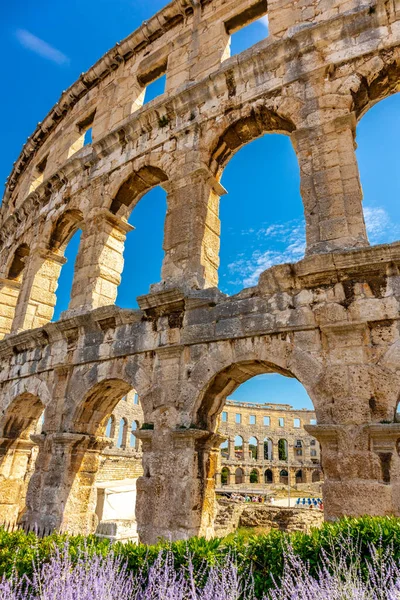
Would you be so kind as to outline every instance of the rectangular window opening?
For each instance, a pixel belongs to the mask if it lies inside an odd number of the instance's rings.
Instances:
[[[240,415],[239,413],[235,415],[235,422],[240,424],[241,422],[241,413]]]
[[[267,0],[260,0],[255,5],[229,19],[225,24],[225,28],[227,33],[230,37],[228,44],[223,57],[223,60],[240,53],[269,36],[269,26],[267,10]]]
[[[282,418],[279,418],[279,425],[280,427],[284,427],[284,418],[280,417]]]
[[[268,426],[269,428],[270,424],[270,417],[268,416],[264,416],[263,419],[264,426]]]
[[[44,178],[44,173],[47,165],[48,155],[47,155],[35,166],[32,181],[30,187],[29,194],[33,191],[43,182]]]
[[[249,424],[251,425],[255,425],[256,423],[256,416],[254,415],[250,415],[249,418]]]
[[[301,424],[300,419],[296,418],[294,420],[294,428],[300,428],[301,426]]]
[[[222,414],[222,422],[227,422],[228,420],[228,413],[225,411],[223,411]]]
[[[164,72],[156,78],[147,84],[145,89],[143,101],[143,105],[148,103],[165,93],[166,81],[166,72]]]
[[[76,125],[77,134],[77,138],[70,147],[68,154],[68,158],[69,158],[78,151],[82,148],[87,145],[91,145],[93,140],[92,135],[93,124],[95,116],[96,111],[94,110]]]

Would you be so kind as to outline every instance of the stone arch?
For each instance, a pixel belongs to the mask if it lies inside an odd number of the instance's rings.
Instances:
[[[4,279],[0,281],[0,340],[12,330],[13,322],[20,295],[23,280],[28,269],[28,261],[30,253],[30,246],[26,243],[20,243],[15,250],[11,253],[11,257],[5,266]]]
[[[267,484],[272,484],[274,481],[273,471],[270,469],[266,469],[264,473],[264,483]]]
[[[228,467],[223,467],[221,470],[221,485],[229,485],[230,481],[230,471]]]
[[[23,273],[26,268],[26,261],[30,254],[30,249],[27,243],[23,243],[18,246],[13,254],[8,266],[7,271],[6,277],[11,280],[20,282],[22,279]]]
[[[281,469],[279,473],[279,482],[284,485],[286,485],[288,484],[289,474],[288,470],[286,469]]]
[[[125,380],[114,378],[105,378],[86,387],[86,393],[79,393],[93,376],[93,371],[88,377],[81,379],[81,388],[75,388],[71,380],[71,388],[75,390],[73,396],[80,398],[75,405],[69,405],[67,397],[65,409],[70,416],[69,422],[65,422],[60,433],[45,435],[40,448],[35,475],[28,490],[27,502],[30,522],[40,521],[43,517],[43,505],[50,500],[37,494],[37,482],[41,480],[40,489],[44,490],[48,470],[53,471],[53,478],[58,477],[60,481],[52,482],[52,489],[58,500],[52,500],[45,519],[55,527],[66,527],[72,532],[94,533],[99,520],[96,513],[97,499],[96,478],[104,449],[110,446],[110,438],[105,436],[106,425],[116,405],[133,387]]]
[[[268,373],[277,373],[290,377],[295,377],[305,388],[314,404],[317,414],[322,406],[321,390],[317,397],[315,389],[323,371],[321,363],[304,351],[288,342],[274,338],[262,337],[249,340],[232,340],[228,342],[220,342],[210,347],[209,356],[206,360],[202,360],[192,371],[191,380],[203,379],[203,388],[194,407],[194,421],[201,428],[215,430],[219,413],[221,412],[227,396],[232,393],[243,383],[256,375]]]
[[[0,419],[0,522],[8,521],[15,522],[20,520],[25,510],[25,501],[29,482],[34,471],[37,454],[36,437],[39,422],[43,414],[45,407],[49,402],[49,398],[46,393],[47,385],[35,378],[15,385],[6,397],[7,401],[2,411]],[[39,396],[42,391],[43,397]]]
[[[74,432],[92,435],[104,435],[105,428],[110,415],[114,409],[116,405],[132,388],[126,381],[119,379],[108,379],[95,384],[77,408],[73,420]],[[127,430],[127,423],[125,418],[126,426]]]
[[[268,108],[265,103],[259,104],[252,106],[245,114],[232,116],[231,114],[217,126],[217,135],[213,132],[214,140],[209,140],[209,147],[211,147],[211,152],[208,161],[210,169],[215,176],[219,179],[224,168],[235,152],[245,145],[253,140],[258,138],[267,133],[278,133],[291,134],[295,129],[295,125],[291,119],[285,116],[279,114],[276,110]]]
[[[110,204],[109,209],[111,213],[120,217],[127,217],[141,197],[151,189],[156,186],[167,181],[168,176],[161,168],[149,165],[146,165],[130,174],[124,182],[120,186],[113,198]]]
[[[49,243],[49,249],[54,252],[58,251],[63,253],[68,243],[76,231],[81,227],[84,222],[84,218],[82,212],[77,209],[68,209],[58,217],[53,226],[50,234]]]
[[[151,419],[150,414],[152,405],[149,395],[151,391],[151,375],[153,358],[149,356],[134,356],[122,361],[118,359],[103,362],[95,366],[89,365],[80,368],[75,371],[71,380],[71,388],[75,392],[66,398],[66,410],[63,416],[63,427],[64,431],[87,433],[88,426],[92,431],[97,428],[101,436],[107,423],[107,417],[101,424],[97,425],[93,422],[90,426],[87,422],[87,418],[83,417],[83,412],[90,416],[90,412],[96,405],[100,412],[96,415],[92,413],[93,420],[109,413],[108,417],[113,413],[114,407],[128,392],[134,390],[138,393],[145,420]],[[107,389],[108,398],[102,402],[102,391]]]
[[[350,89],[352,100],[352,108],[358,120],[376,103],[385,98],[400,91],[400,61],[392,58],[387,60],[383,57],[375,63],[381,67],[367,77],[361,73],[357,73],[358,81],[358,85]]]
[[[245,475],[244,471],[241,467],[237,467],[235,471],[235,484],[238,485],[243,484],[245,481]]]
[[[295,480],[296,484],[300,484],[304,482],[304,478],[303,471],[304,470],[300,469],[295,472]]]
[[[249,482],[252,483],[260,483],[260,475],[258,469],[253,468],[250,472],[249,478]]]

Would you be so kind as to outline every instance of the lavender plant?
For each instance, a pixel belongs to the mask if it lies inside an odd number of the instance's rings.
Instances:
[[[360,558],[359,548],[357,544],[348,540],[341,543],[339,550],[329,554],[323,551],[322,564],[318,571],[317,576],[313,577],[310,573],[308,565],[297,556],[290,547],[286,552],[283,577],[277,582],[264,600],[400,600],[400,567],[392,558],[390,547],[384,549],[371,547],[371,562],[363,564]],[[366,573],[363,572],[363,565],[366,569]]]
[[[128,570],[123,560],[111,553],[104,557],[84,551],[75,560],[71,561],[69,549],[66,545],[62,551],[56,549],[47,563],[36,563],[32,577],[18,576],[15,571],[10,578],[0,581],[0,600],[255,600],[255,596],[251,574],[241,574],[233,556],[229,555],[223,565],[204,566],[202,570],[195,572],[190,556],[185,567],[176,568],[172,551],[161,551],[153,564],[147,569],[134,574]],[[290,546],[285,551],[285,566],[282,578],[274,583],[273,587],[263,600],[400,600],[400,565],[393,559],[391,547],[370,547],[371,560],[366,562],[361,559],[360,544],[343,538],[338,549],[337,540],[329,552],[323,551],[321,565],[316,575],[312,575],[308,564],[299,558]]]

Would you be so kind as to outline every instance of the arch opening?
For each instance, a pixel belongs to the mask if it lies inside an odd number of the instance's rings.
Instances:
[[[121,379],[107,379],[95,385],[84,397],[71,416],[65,415],[64,434],[67,444],[71,443],[70,466],[63,470],[56,464],[57,452],[44,448],[43,452],[50,451],[50,466],[46,457],[42,462],[50,472],[53,468],[58,472],[54,474],[54,492],[59,498],[53,509],[54,513],[45,516],[55,524],[68,523],[68,530],[72,532],[89,533],[100,532],[112,522],[118,531],[124,521],[133,539],[137,538],[137,527],[135,513],[136,491],[136,482],[143,472],[141,452],[134,433],[144,421],[141,405],[134,402],[135,391],[130,384]],[[35,490],[32,489],[30,500],[32,511],[40,514],[40,497],[35,497]],[[118,510],[113,510],[114,503]]]
[[[201,399],[197,414],[202,427],[211,430],[216,429],[219,435],[229,439],[229,445],[224,441],[219,457],[218,471],[221,475],[221,479],[216,478],[218,499],[218,480],[222,483],[222,470],[226,469],[235,474],[234,481],[242,485],[240,493],[263,499],[268,502],[275,494],[279,494],[279,499],[290,504],[296,496],[301,497],[305,491],[312,497],[321,497],[321,486],[312,486],[318,481],[310,476],[313,472],[321,472],[319,443],[304,429],[305,425],[316,423],[316,415],[313,404],[305,389],[292,373],[275,364],[253,360],[233,364],[216,374],[207,387]],[[232,500],[237,501],[237,491],[232,480],[230,486],[225,483],[223,495],[226,499],[232,493]],[[230,451],[234,444],[234,452]]]
[[[400,208],[396,200],[400,193],[400,181],[397,175],[398,164],[397,157],[397,145],[400,133],[400,93],[394,93],[400,89],[400,70],[394,70],[387,80],[383,79],[366,92],[361,90],[355,101],[356,112],[361,117],[357,127],[357,148],[356,153],[363,194],[363,210],[367,233],[370,243],[374,245],[394,242],[400,240],[400,228],[397,224],[400,219]]]
[[[39,397],[31,393],[23,393],[12,401],[5,411],[0,421],[0,522],[16,523],[21,521],[26,508],[25,504],[28,486],[34,472],[38,451],[34,436],[42,431],[44,420],[44,404]]]
[[[118,287],[117,304],[124,308],[131,308],[137,306],[136,297],[149,293],[151,285],[160,281],[164,254],[163,242],[164,238],[164,229],[167,210],[167,194],[161,186],[157,185],[147,189],[143,195],[130,197],[126,191],[123,199],[130,204],[123,206],[131,211],[127,222],[135,228],[126,237],[123,255],[123,269],[121,275],[121,281]],[[146,257],[145,264],[142,256]]]
[[[230,295],[238,293],[243,288],[255,286],[261,273],[275,264],[296,262],[305,256],[305,230],[304,209],[300,191],[300,171],[297,157],[289,135],[294,131],[294,126],[289,120],[264,108],[260,113],[254,113],[230,125],[218,140],[211,159],[212,170],[216,173],[227,193],[220,202],[220,214],[221,230],[220,243],[219,286],[222,291]],[[242,210],[245,198],[246,210]],[[276,201],[283,197],[285,201]]]
[[[8,270],[7,277],[8,279],[21,282],[23,274],[25,269],[27,260],[29,256],[30,252],[29,246],[25,243],[19,245],[15,252],[11,263]]]

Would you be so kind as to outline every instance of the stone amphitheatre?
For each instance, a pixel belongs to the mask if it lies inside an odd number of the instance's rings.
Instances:
[[[0,354],[1,452],[0,521],[13,520],[45,530],[60,529],[85,533],[95,530],[95,482],[101,453],[108,443],[105,429],[111,413],[123,396],[136,389],[142,403],[143,427],[136,433],[143,450],[143,474],[138,481],[136,514],[141,541],[152,544],[160,535],[173,539],[213,534],[215,507],[215,475],[220,442],[215,426],[226,399],[239,385],[255,375],[275,372],[299,380],[313,401],[318,424],[306,428],[321,443],[326,520],[348,515],[400,515],[400,424],[395,423],[400,387],[399,303],[400,297],[400,243],[370,247],[366,234],[355,145],[357,122],[372,105],[400,89],[400,0],[302,0],[191,0],[174,0],[105,55],[67,90],[27,141],[8,179],[0,213]],[[262,272],[257,285],[229,298],[218,289],[221,175],[232,155],[249,141],[275,131],[289,136],[299,161],[308,246],[305,258],[295,264],[278,265]],[[126,219],[147,191],[159,184],[168,193],[161,276],[139,300],[139,310],[121,309],[114,305],[123,265],[124,240],[131,228]],[[56,288],[68,241],[79,228],[82,232],[69,308],[57,322],[52,322]],[[229,58],[230,34],[268,13],[269,37],[242,53]],[[167,92],[142,107],[144,88],[165,72]],[[92,144],[83,145],[83,135],[92,127]],[[33,468],[28,464],[33,446],[38,454]],[[44,409],[42,433],[34,432]]]

